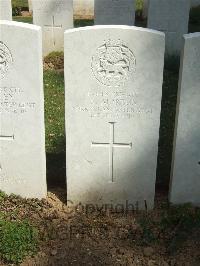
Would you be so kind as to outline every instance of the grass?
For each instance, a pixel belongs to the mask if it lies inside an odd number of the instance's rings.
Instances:
[[[61,185],[65,187],[66,164],[65,161],[65,119],[64,112],[65,114],[64,105],[64,75],[62,72],[60,73],[54,70],[45,70],[44,73],[44,81],[45,103],[46,141],[47,165],[47,176],[48,188],[53,187]]]
[[[28,0],[12,0],[12,7],[29,8],[28,7]]]
[[[6,196],[6,194],[4,192],[0,191],[0,202],[3,201]]]
[[[94,20],[84,20],[86,19],[82,20],[79,19],[74,21],[74,26],[75,28],[80,27],[89,26],[93,26],[94,24]]]
[[[143,6],[143,0],[136,0],[136,10],[141,10],[142,12]]]
[[[6,262],[9,263],[13,263],[18,264],[23,261],[23,259],[27,256],[35,254],[37,250],[38,242],[38,233],[37,229],[30,225],[31,224],[27,221],[10,221],[4,218],[0,212],[0,258]]]
[[[12,0],[12,7],[23,7],[28,8],[28,0]]]
[[[14,21],[26,23],[32,24],[33,22],[33,18],[31,17],[26,17],[18,16],[14,16],[13,19]]]
[[[64,123],[64,77],[63,73],[59,73],[53,70],[48,70],[44,72],[44,79],[45,101],[45,109],[46,131],[46,147],[47,153],[59,153],[65,151],[65,147],[63,144],[65,136]]]

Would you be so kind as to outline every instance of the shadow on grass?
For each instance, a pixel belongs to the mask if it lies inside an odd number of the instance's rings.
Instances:
[[[196,32],[200,32],[200,4],[199,6],[191,9],[190,14],[189,32],[191,33]]]
[[[74,26],[75,28],[89,26],[93,26],[94,24],[94,20],[86,19],[77,19],[75,20],[74,21]]]
[[[163,81],[162,97],[161,108],[160,124],[159,143],[158,148],[157,171],[157,178],[156,191],[158,194],[161,190],[164,194],[168,195],[170,177],[173,146],[174,132],[175,121],[176,111],[177,95],[178,85],[178,60],[176,65],[172,66],[170,60],[165,64],[164,78]]]
[[[66,201],[66,197],[64,197],[60,198],[59,188],[66,191],[66,161],[65,144],[65,140],[66,139],[62,138],[58,142],[53,144],[57,147],[56,150],[60,151],[58,152],[47,152],[46,155],[47,175],[47,183],[48,191],[53,192],[60,200],[65,201]]]
[[[13,16],[13,21],[26,23],[33,24],[33,18],[31,17],[27,17],[17,16]]]

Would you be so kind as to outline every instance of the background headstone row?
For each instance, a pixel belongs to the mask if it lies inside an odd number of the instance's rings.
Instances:
[[[63,44],[63,35],[65,30],[73,27],[73,13],[82,7],[84,13],[86,9],[94,12],[94,25],[134,25],[135,21],[135,10],[136,0],[80,0],[54,0],[43,1],[33,0],[29,0],[29,5],[33,13],[33,23],[42,27],[43,33],[43,54],[46,55],[52,51],[59,51],[64,49]],[[188,33],[189,12],[191,6],[200,5],[200,1],[198,0],[191,1],[187,0],[144,0],[143,16],[148,16],[147,28],[158,30],[164,32],[166,35],[166,55],[173,56],[180,56],[182,35]],[[0,0],[0,19],[11,20],[11,0]]]

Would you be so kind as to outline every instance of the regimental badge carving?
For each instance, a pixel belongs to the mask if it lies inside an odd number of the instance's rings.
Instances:
[[[136,60],[135,56],[131,50],[120,40],[108,40],[102,45],[97,49],[95,54],[92,58],[91,68],[94,75],[97,80],[104,85],[117,87],[123,85],[127,79],[128,80],[130,76],[134,74],[136,70]]]
[[[10,66],[10,65],[13,61],[11,52],[10,51],[6,45],[2,42],[0,40],[0,80],[3,79]]]

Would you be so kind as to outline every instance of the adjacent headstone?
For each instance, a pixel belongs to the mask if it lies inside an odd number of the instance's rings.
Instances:
[[[25,197],[36,198],[42,198],[46,196],[46,175],[45,152],[44,117],[43,77],[42,72],[42,41],[41,30],[39,27],[27,24],[5,21],[0,21],[0,118],[0,190],[9,194],[12,193]]]
[[[189,202],[200,206],[200,140],[199,136],[200,126],[199,120],[200,114],[200,33],[195,33],[193,34],[184,35],[184,49],[182,57],[180,73],[180,77],[178,99],[177,116],[176,121],[175,138],[173,159],[171,181],[171,188],[170,201],[176,204]]]
[[[190,1],[186,0],[149,0],[148,17],[148,28],[158,30],[164,32],[166,35],[166,55],[175,56],[179,56],[182,48],[182,35],[188,33],[189,14],[190,8]]]
[[[74,10],[74,18],[77,19],[94,19],[94,0],[73,0]]]
[[[12,20],[12,9],[11,0],[0,0],[0,20]]]
[[[97,25],[134,25],[135,19],[135,0],[95,0],[94,5],[94,24]]]
[[[33,0],[28,0],[29,12],[32,13],[33,12],[32,1]]]
[[[156,172],[158,142],[162,85],[164,53],[165,42],[163,33],[153,31],[140,28],[125,26],[95,26],[65,31],[65,68],[66,90],[66,125],[67,169],[67,195],[70,203],[113,204],[125,204],[130,203],[141,209],[153,207]]]
[[[32,0],[33,10],[33,23],[42,27],[43,35],[43,54],[46,55],[53,51],[64,51],[64,32],[66,29],[73,28],[73,0],[43,0],[45,1]]]
[[[191,0],[191,7],[195,7],[200,6],[200,0]]]
[[[146,19],[148,15],[148,0],[143,0],[143,6],[142,15],[144,19]]]

